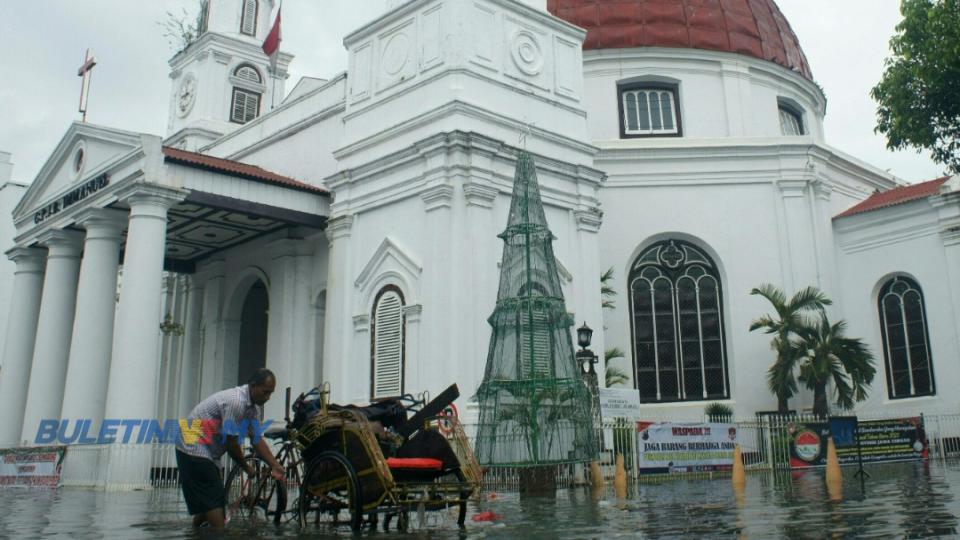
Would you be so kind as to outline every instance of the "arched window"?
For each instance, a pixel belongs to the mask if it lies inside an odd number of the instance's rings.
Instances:
[[[242,65],[235,70],[234,75],[239,78],[245,80],[258,84],[262,82],[259,72],[253,67],[249,65]]]
[[[629,283],[635,383],[642,401],[648,403],[707,400],[730,398],[729,390],[722,311],[722,289],[717,269],[711,258],[692,244],[679,240],[667,240],[651,246],[638,257],[630,272]]]
[[[262,89],[262,78],[258,70],[252,66],[245,64],[234,69],[232,80],[234,84],[231,106],[230,117],[231,122],[244,124],[258,117],[262,92],[257,90]]]
[[[245,35],[254,36],[256,35],[257,26],[258,4],[257,0],[243,0],[240,32]]]
[[[889,399],[895,399],[936,394],[923,296],[920,286],[910,278],[898,276],[885,283],[880,291],[878,300],[885,358],[885,365]]]
[[[404,299],[401,291],[396,287],[391,285],[382,288],[375,298],[371,320],[371,397],[376,398],[403,394],[403,378],[405,359],[405,324],[403,311]]]

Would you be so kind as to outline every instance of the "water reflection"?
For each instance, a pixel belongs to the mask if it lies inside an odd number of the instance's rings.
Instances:
[[[618,502],[610,485],[597,500],[588,488],[560,491],[556,497],[522,497],[507,492],[471,505],[471,513],[491,511],[503,517],[494,523],[474,523],[469,520],[466,532],[457,531],[453,515],[427,515],[421,528],[407,535],[365,531],[360,537],[453,539],[626,538],[662,539],[679,538],[896,538],[957,537],[960,506],[950,486],[960,486],[960,463],[906,463],[867,467],[870,476],[861,487],[852,469],[844,471],[843,501],[829,502],[823,473],[815,470],[798,474],[756,474],[748,476],[744,496],[736,496],[729,479],[672,481],[661,484],[632,485],[627,498]],[[179,492],[172,489],[119,493],[66,489],[56,491],[0,489],[0,538],[143,538],[154,540],[169,538],[209,538],[192,531]],[[277,528],[235,523],[221,537],[233,538],[354,537],[346,530],[301,530],[291,523]]]

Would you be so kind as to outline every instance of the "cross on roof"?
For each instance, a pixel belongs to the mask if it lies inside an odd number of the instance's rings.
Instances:
[[[79,112],[83,113],[82,121],[86,123],[87,102],[91,77],[92,77],[92,70],[95,66],[96,62],[89,49],[86,49],[84,62],[78,70],[77,75],[82,77],[82,84],[79,108]]]

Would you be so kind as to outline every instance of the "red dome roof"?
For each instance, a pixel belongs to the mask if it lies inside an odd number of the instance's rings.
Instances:
[[[583,49],[611,49],[652,46],[702,49],[737,53],[774,62],[795,71],[812,81],[812,73],[796,36],[773,0],[548,0],[548,9],[550,13],[588,31]]]

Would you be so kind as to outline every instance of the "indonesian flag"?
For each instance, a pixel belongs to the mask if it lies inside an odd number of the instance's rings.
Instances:
[[[282,3],[281,3],[274,23],[262,46],[262,50],[270,59],[270,67],[272,72],[276,73],[277,62],[280,50],[281,36],[281,15]]]

